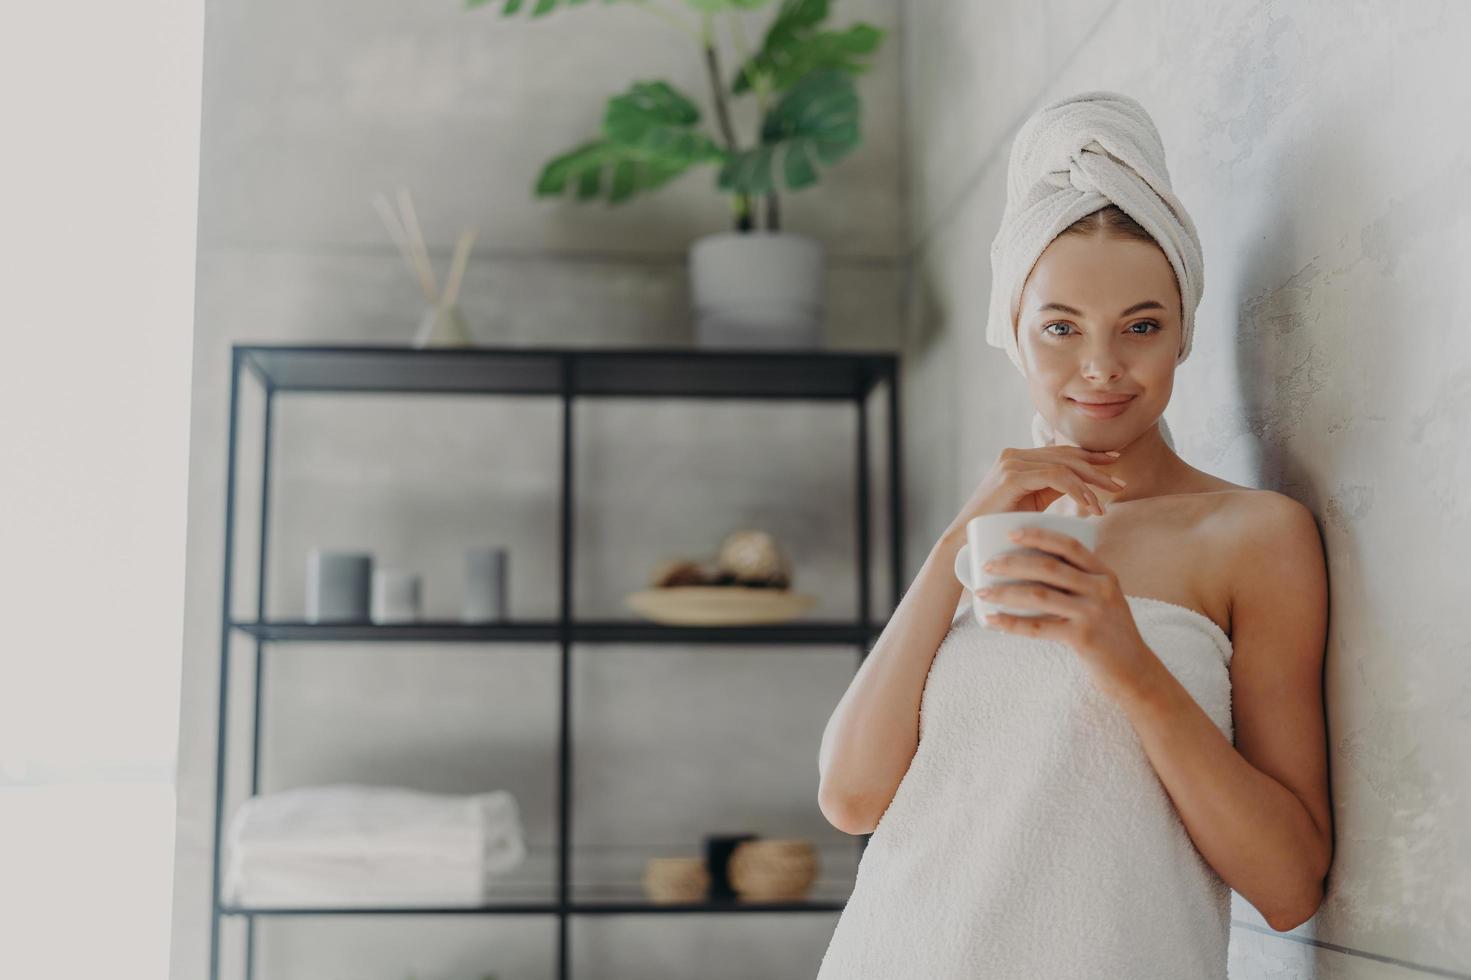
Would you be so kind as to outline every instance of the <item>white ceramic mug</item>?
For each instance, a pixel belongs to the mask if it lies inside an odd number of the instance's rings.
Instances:
[[[1009,539],[1008,535],[1013,529],[1026,526],[1036,526],[1073,537],[1090,550],[1096,546],[1098,526],[1096,516],[1081,516],[1032,512],[1002,512],[973,517],[966,524],[967,543],[958,550],[955,562],[955,574],[971,595],[972,607],[976,622],[985,625],[985,615],[994,611],[1029,617],[1048,615],[1044,611],[1028,608],[1010,607],[983,599],[975,594],[976,589],[995,584],[1034,580],[1008,577],[982,571],[984,564],[999,555],[1011,553],[1049,555],[1054,553],[1027,546],[1021,546]]]

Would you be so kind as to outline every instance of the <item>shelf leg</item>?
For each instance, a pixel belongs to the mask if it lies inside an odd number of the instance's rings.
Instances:
[[[558,926],[557,978],[568,980],[570,973],[570,925],[568,909],[571,897],[569,893],[572,790],[571,765],[571,702],[572,662],[571,653],[572,583],[573,485],[574,471],[573,380],[574,354],[563,356],[563,396],[561,532],[561,660],[559,756],[558,835]]]
[[[231,610],[235,500],[235,480],[240,383],[242,361],[239,349],[232,349],[226,473],[220,647],[219,701],[218,708],[211,901],[210,964],[210,980],[219,980],[221,881],[221,844],[226,768],[226,745],[230,648]]]

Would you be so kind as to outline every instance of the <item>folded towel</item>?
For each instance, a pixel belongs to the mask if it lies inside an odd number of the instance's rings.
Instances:
[[[333,784],[304,787],[253,797],[237,808],[229,827],[225,896],[240,905],[373,904],[382,902],[481,903],[491,879],[519,865],[527,853],[515,798],[505,790],[466,795],[430,793],[396,787]]]
[[[225,899],[239,906],[311,906],[434,905],[484,905],[491,892],[490,880],[473,868],[440,866],[429,868],[393,867],[362,862],[323,862],[301,861],[294,865],[287,862],[251,862],[231,877]]]
[[[224,896],[229,903],[243,907],[284,907],[477,906],[485,904],[494,890],[487,874],[470,866],[441,863],[426,865],[400,864],[339,859],[316,861],[300,859],[293,861],[252,861],[233,867]]]
[[[509,836],[520,833],[514,797],[503,791],[469,795],[431,793],[396,787],[348,784],[333,784],[302,787],[250,798],[237,809],[230,842],[246,855],[355,855],[463,858],[478,861],[488,841],[494,858]]]

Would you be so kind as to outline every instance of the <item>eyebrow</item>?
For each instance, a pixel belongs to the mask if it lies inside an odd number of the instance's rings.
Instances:
[[[1122,311],[1118,316],[1123,317],[1147,309],[1156,309],[1164,312],[1165,307],[1156,300],[1146,300],[1135,304]],[[1063,312],[1075,316],[1083,316],[1082,311],[1058,302],[1050,302],[1037,308],[1037,312],[1052,310]]]

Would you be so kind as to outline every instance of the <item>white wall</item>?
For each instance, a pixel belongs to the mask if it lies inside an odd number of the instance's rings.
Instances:
[[[1327,900],[1315,919],[1286,935],[1275,934],[1246,902],[1234,898],[1232,977],[1333,978],[1471,976],[1471,766],[1471,654],[1463,618],[1471,528],[1471,450],[1463,424],[1471,411],[1470,216],[1464,191],[1471,167],[1471,75],[1465,49],[1471,34],[1471,8],[1454,3],[1077,0],[909,2],[905,57],[913,215],[906,236],[914,277],[904,354],[941,396],[910,408],[912,468],[945,480],[915,512],[910,555],[931,543],[1003,445],[1029,445],[1030,404],[1022,379],[1003,352],[984,344],[990,243],[1001,214],[1009,144],[1023,120],[1050,100],[1092,88],[1116,89],[1141,99],[1162,130],[1175,189],[1189,207],[1203,238],[1207,281],[1191,356],[1180,368],[1168,415],[1180,453],[1192,464],[1228,479],[1289,494],[1312,508],[1324,533],[1331,575],[1331,618],[1326,683],[1337,850]]]
[[[0,37],[0,119],[5,120],[0,177],[4,192],[0,261],[4,295],[0,390],[0,897],[0,976],[40,980],[83,977],[148,978],[163,976],[169,959],[179,670],[182,612],[203,11],[183,0],[145,0],[139,3],[34,4],[8,10]]]

